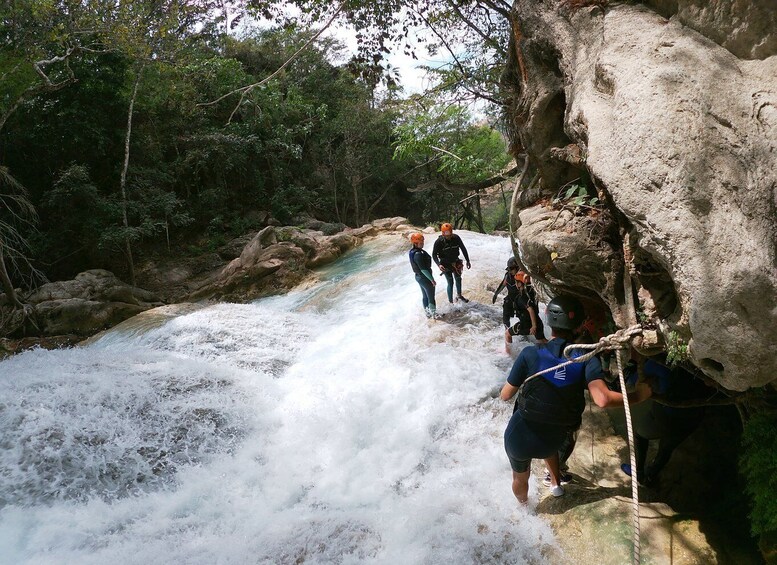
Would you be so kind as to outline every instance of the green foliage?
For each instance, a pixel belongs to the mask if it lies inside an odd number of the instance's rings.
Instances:
[[[498,199],[493,206],[484,213],[484,226],[487,232],[491,232],[500,229],[504,230],[508,227],[509,215],[509,211],[502,199]]]
[[[688,349],[688,345],[676,331],[671,331],[668,336],[667,341],[666,348],[667,362],[672,366],[679,362],[687,361],[689,356]]]
[[[505,144],[499,133],[486,126],[473,124],[472,119],[465,109],[457,106],[435,107],[427,111],[421,104],[410,108],[395,128],[394,159],[431,163],[436,173],[453,183],[469,183],[484,180],[500,172],[510,161]]]
[[[406,188],[433,178],[455,183],[482,180],[501,170],[508,159],[501,136],[487,126],[475,125],[463,107],[426,102],[431,110],[397,101],[396,70],[363,52],[344,63],[343,45],[333,39],[317,38],[271,81],[241,96],[237,94],[209,104],[233,90],[260,81],[275,71],[312,36],[292,24],[237,39],[224,35],[222,12],[209,1],[70,2],[25,0],[0,8],[0,145],[3,168],[29,190],[29,201],[39,209],[45,230],[37,236],[30,225],[21,226],[20,238],[35,238],[34,254],[54,278],[68,277],[84,267],[114,267],[123,254],[125,238],[139,251],[164,245],[176,237],[200,237],[212,247],[254,226],[243,220],[250,210],[268,211],[285,223],[302,214],[324,220],[325,229],[336,234],[344,224],[359,225],[379,216],[405,215],[426,223],[449,217],[457,195],[408,194]],[[402,2],[360,2],[346,4],[345,12],[358,29],[377,31],[377,44],[387,43],[394,31],[385,31],[399,16]],[[134,107],[126,202],[129,225],[123,228],[119,187],[130,97],[139,68],[143,68]],[[427,15],[438,14],[434,25],[449,33],[456,27],[448,6],[429,4],[415,6]],[[339,3],[299,1],[304,18],[330,13]],[[44,69],[50,79],[64,88],[49,88],[32,66],[34,60],[65,56]],[[258,13],[279,14],[273,1],[250,4]],[[248,5],[240,1],[231,7],[233,16]],[[466,14],[473,17],[475,6],[458,6]],[[427,132],[418,141],[413,130]]]
[[[758,414],[751,418],[745,426],[743,434],[743,451],[740,461],[740,472],[745,476],[745,489],[752,499],[751,528],[754,535],[773,533],[777,532],[777,499],[774,495],[777,490],[777,413],[772,411]]]
[[[575,182],[575,183],[563,186],[558,195],[553,200],[553,205],[570,205],[574,207],[592,207],[602,204],[597,196],[592,196],[588,188],[583,183]]]

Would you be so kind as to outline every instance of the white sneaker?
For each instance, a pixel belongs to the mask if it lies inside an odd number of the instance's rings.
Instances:
[[[555,497],[560,497],[564,495],[565,493],[564,488],[559,485],[552,487],[550,493]]]

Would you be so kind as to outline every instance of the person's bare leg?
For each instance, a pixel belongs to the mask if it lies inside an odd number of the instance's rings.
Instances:
[[[512,336],[510,335],[509,330],[505,330],[505,352],[509,354],[511,351]]]
[[[521,504],[526,504],[528,501],[528,487],[530,470],[522,473],[512,472],[512,491]]]
[[[560,478],[559,457],[557,453],[549,458],[545,459],[545,462],[551,478],[551,487],[558,486],[560,485]]]

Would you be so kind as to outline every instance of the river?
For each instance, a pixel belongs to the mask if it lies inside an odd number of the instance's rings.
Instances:
[[[465,294],[474,299],[468,304],[447,305],[444,278],[439,278],[437,297],[444,320],[426,320],[407,258],[408,242],[399,235],[385,235],[370,241],[319,273],[320,281],[308,289],[244,304],[214,304],[138,327],[125,323],[84,347],[53,351],[30,350],[0,363],[0,562],[17,564],[282,563],[374,563],[378,564],[539,563],[555,542],[549,526],[529,509],[519,508],[510,490],[510,471],[501,440],[512,406],[493,398],[512,361],[503,349],[499,302],[493,307],[486,285],[499,283],[510,248],[508,239],[460,231],[474,264],[464,275]],[[531,497],[536,500],[538,487],[532,478]]]

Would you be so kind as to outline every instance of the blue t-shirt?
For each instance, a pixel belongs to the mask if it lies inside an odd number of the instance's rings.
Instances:
[[[536,377],[523,386],[516,401],[516,408],[526,420],[572,427],[579,426],[585,406],[584,390],[591,381],[605,378],[598,358],[594,357],[582,363],[574,363]],[[528,347],[522,350],[515,362],[507,379],[508,384],[520,387],[528,377],[544,369],[553,367],[567,361],[563,354],[564,349],[568,344],[565,340],[555,338],[546,344]],[[586,351],[580,350],[573,356],[582,356]]]

